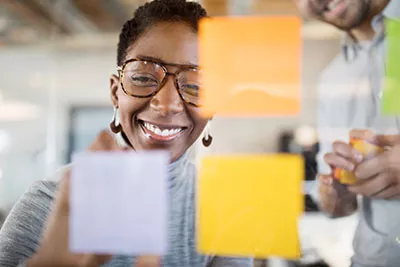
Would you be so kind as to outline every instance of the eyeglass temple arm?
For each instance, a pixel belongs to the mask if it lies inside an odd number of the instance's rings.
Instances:
[[[123,69],[121,66],[118,66],[116,69],[119,76],[121,77]]]

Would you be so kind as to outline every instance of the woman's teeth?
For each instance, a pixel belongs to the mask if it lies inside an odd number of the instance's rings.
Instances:
[[[160,136],[172,136],[177,134],[182,131],[182,128],[168,129],[161,130],[160,128],[154,125],[147,122],[144,122],[144,127],[150,131]]]
[[[327,8],[328,6],[329,11],[331,11],[335,9],[342,0],[333,0],[328,4]]]

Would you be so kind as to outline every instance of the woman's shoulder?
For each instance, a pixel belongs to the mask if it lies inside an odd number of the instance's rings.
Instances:
[[[22,195],[12,208],[8,217],[8,221],[15,219],[21,223],[21,219],[34,218],[33,220],[38,223],[39,222],[45,221],[47,217],[51,210],[53,201],[55,197],[59,184],[60,179],[56,177],[68,170],[68,166],[57,171],[58,174],[54,176],[50,179],[34,181],[29,187]]]
[[[22,197],[22,199],[29,198],[33,203],[38,202],[48,202],[53,200],[59,184],[62,178],[70,169],[71,165],[64,165],[64,166],[55,171],[52,175],[44,180],[39,180],[32,183],[31,185]]]
[[[35,222],[39,222],[45,221],[48,214],[50,213],[52,204],[56,194],[59,182],[55,181],[40,180],[33,182],[27,190],[20,198],[14,206],[11,211],[8,220],[17,219],[20,223],[22,218],[34,218]]]
[[[51,201],[53,200],[58,187],[59,181],[39,180],[41,181],[37,181],[33,182],[26,192],[24,194],[21,199],[21,200],[25,199],[29,199],[31,203],[44,202]]]
[[[7,217],[5,222],[0,231],[0,266],[16,266],[28,258],[33,254],[39,245],[40,237],[45,223],[52,209],[52,204],[56,194],[58,185],[58,181],[35,181],[21,197],[14,206]]]

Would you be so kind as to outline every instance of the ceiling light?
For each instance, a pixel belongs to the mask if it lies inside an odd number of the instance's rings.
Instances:
[[[297,144],[298,144],[305,147],[310,147],[316,143],[317,141],[317,137],[316,132],[314,128],[310,126],[301,126],[295,130],[294,138]]]

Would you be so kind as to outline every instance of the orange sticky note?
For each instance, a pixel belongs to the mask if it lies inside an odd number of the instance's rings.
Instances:
[[[278,256],[290,259],[300,258],[300,247],[297,224],[299,217],[304,209],[301,186],[304,174],[304,162],[300,156],[285,154],[275,154],[277,155],[207,156],[202,159],[199,178],[198,199],[198,211],[197,246],[200,253],[212,255],[233,256],[240,256],[262,258],[270,256]]]
[[[210,116],[216,113],[223,116],[280,116],[295,115],[300,112],[301,50],[301,20],[296,17],[219,17],[202,19],[199,28],[199,45],[200,65],[202,69],[201,81],[202,87],[200,94],[202,106],[202,112],[204,116]]]

